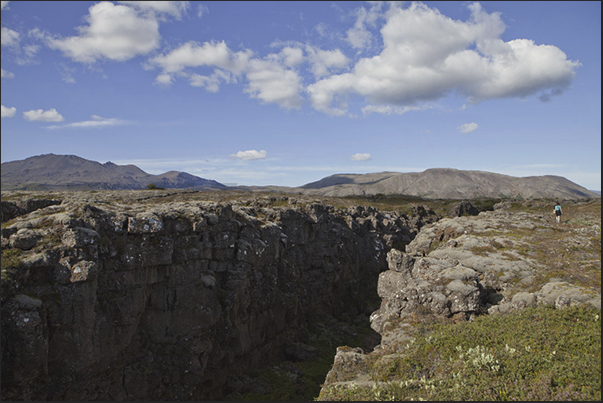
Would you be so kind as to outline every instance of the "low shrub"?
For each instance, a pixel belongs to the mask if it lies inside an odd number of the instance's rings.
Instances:
[[[588,305],[582,305],[561,309],[550,307],[527,308],[507,315],[481,316],[471,323],[453,324],[436,323],[429,325],[428,335],[419,337],[407,344],[405,352],[386,368],[373,368],[374,386],[364,388],[354,395],[349,392],[338,394],[342,387],[324,388],[318,400],[577,400],[601,400],[601,310]]]

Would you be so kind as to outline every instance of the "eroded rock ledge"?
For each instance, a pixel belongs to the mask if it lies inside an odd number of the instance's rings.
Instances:
[[[331,400],[329,390],[351,390],[355,387],[378,388],[380,383],[372,379],[366,362],[389,359],[404,352],[404,346],[414,337],[413,328],[418,318],[430,316],[453,321],[468,321],[481,314],[497,315],[531,306],[546,304],[561,308],[578,304],[590,304],[601,309],[600,280],[600,221],[577,227],[556,227],[550,218],[543,215],[508,211],[503,202],[492,211],[481,212],[477,217],[444,218],[435,223],[425,226],[404,250],[391,249],[387,255],[388,269],[379,275],[378,292],[383,303],[370,317],[371,327],[382,336],[381,344],[374,348],[373,358],[359,348],[339,347],[331,370],[327,375],[319,400]],[[590,273],[595,279],[598,272],[599,281],[568,281],[553,275],[562,272],[553,265],[570,265],[563,257],[570,249],[583,249],[581,254],[582,264],[578,264],[581,274],[588,275],[586,261],[597,267]],[[553,253],[549,250],[533,250],[538,246],[535,242],[552,243],[562,258],[557,264],[539,259],[539,253]],[[555,243],[551,233],[556,232],[562,241]]]
[[[227,381],[258,367],[281,360],[297,348],[303,350],[302,335],[310,320],[324,315],[368,315],[365,296],[376,292],[378,274],[387,268],[386,255],[393,247],[404,249],[425,222],[420,215],[412,218],[361,206],[342,210],[319,202],[283,197],[230,202],[202,201],[197,194],[178,201],[125,197],[102,198],[100,194],[82,194],[47,204],[34,211],[22,211],[2,229],[3,266],[2,283],[2,400],[195,400],[218,399],[227,394]]]

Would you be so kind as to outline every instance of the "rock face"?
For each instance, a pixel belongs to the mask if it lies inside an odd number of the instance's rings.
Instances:
[[[523,231],[537,231],[538,222],[533,219],[543,218],[519,212],[512,215],[503,210],[489,212],[481,212],[478,219],[469,217],[443,218],[436,223],[425,227],[406,248],[404,252],[394,249],[389,251],[387,257],[389,270],[380,273],[378,284],[378,293],[382,300],[381,308],[371,315],[371,327],[384,336],[392,327],[390,321],[403,321],[418,312],[460,320],[468,320],[478,314],[496,314],[539,304],[550,304],[559,307],[583,303],[588,303],[600,308],[601,304],[600,292],[583,286],[572,284],[555,277],[541,283],[537,282],[539,272],[551,270],[537,261],[513,251],[526,245],[515,235]],[[576,236],[576,242],[588,243],[588,237]],[[511,233],[515,236],[509,237],[504,233]],[[487,233],[496,234],[492,239]]]
[[[472,320],[476,315],[485,314],[495,315],[537,305],[553,305],[558,308],[579,304],[590,304],[601,309],[600,278],[596,282],[596,272],[600,273],[600,219],[587,222],[585,218],[576,216],[576,227],[555,228],[553,218],[531,213],[508,211],[505,203],[501,203],[492,211],[480,212],[478,216],[464,216],[442,219],[424,226],[415,238],[403,250],[391,249],[387,254],[388,269],[379,275],[378,291],[382,306],[370,316],[371,327],[382,336],[381,343],[375,350],[400,352],[400,346],[412,339],[412,324],[417,318],[431,315],[445,320],[460,321]],[[326,378],[323,390],[349,387],[354,384],[370,388],[379,386],[367,372],[369,357],[361,349],[338,348],[333,367]],[[559,276],[563,273],[561,266],[571,274],[572,281],[550,275],[556,268]],[[548,260],[542,261],[543,254],[552,255],[558,253],[562,259],[556,263],[548,256]],[[585,262],[591,262],[594,269],[590,274]],[[572,272],[571,261],[576,261],[577,272]],[[570,247],[581,253],[572,256]],[[581,275],[585,276],[579,283],[575,278]],[[553,244],[549,250],[547,243]]]
[[[1,211],[2,223],[17,217],[48,206],[53,205],[61,204],[63,200],[57,199],[25,199],[27,200],[22,200],[15,203],[3,201],[1,203]]]
[[[363,296],[376,293],[378,273],[387,268],[386,256],[393,246],[404,249],[416,232],[407,217],[360,206],[342,210],[320,203],[303,203],[284,197],[280,206],[256,200],[231,203],[199,201],[150,203],[119,198],[103,199],[98,196],[61,201],[16,218],[2,229],[3,266],[2,277],[2,400],[195,400],[218,399],[228,394],[228,381],[263,365],[286,358],[313,356],[316,352],[300,343],[300,336],[310,321],[322,315],[357,314],[368,308],[362,304]],[[464,285],[451,292],[465,293]],[[411,264],[402,258],[402,266]]]

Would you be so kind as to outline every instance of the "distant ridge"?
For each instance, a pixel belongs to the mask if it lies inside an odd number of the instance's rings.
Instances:
[[[528,199],[545,198],[572,199],[601,198],[600,194],[589,190],[563,177],[550,175],[524,177],[520,178],[490,172],[444,168],[433,168],[422,172],[410,173],[387,172],[363,174],[336,174],[299,187],[304,193],[323,196],[339,197],[359,195],[396,194],[432,199],[519,198]]]
[[[46,154],[15,161],[1,163],[1,182],[2,190],[104,190],[145,189],[148,185],[153,183],[156,187],[169,188],[221,189],[227,187],[217,181],[201,178],[184,172],[172,171],[159,175],[150,175],[134,165],[117,165],[109,161],[103,164],[73,155],[65,155]]]

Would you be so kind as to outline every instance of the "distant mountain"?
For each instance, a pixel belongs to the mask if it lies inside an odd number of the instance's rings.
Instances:
[[[170,188],[219,189],[227,187],[216,181],[202,178],[183,172],[172,171],[159,175],[150,175],[134,165],[117,165],[111,162],[101,163],[89,160],[73,155],[64,155],[47,154],[32,157],[22,160],[1,163],[1,182],[2,190],[97,190],[144,189],[153,182],[157,187]]]
[[[364,174],[341,174],[333,175],[305,185],[300,188],[304,193],[316,195],[339,197],[357,195],[398,194],[433,199],[517,198],[532,199],[538,198],[565,199],[600,198],[600,195],[562,177],[549,175],[544,176],[516,177],[481,171],[473,171],[444,168],[433,168],[422,172],[410,173],[387,172]]]

